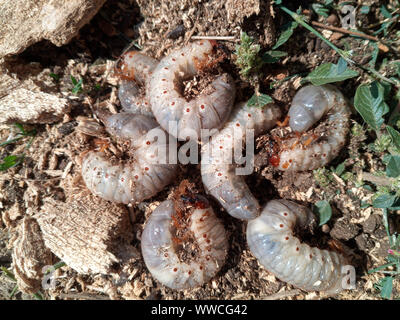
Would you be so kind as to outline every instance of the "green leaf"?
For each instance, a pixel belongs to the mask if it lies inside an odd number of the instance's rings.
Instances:
[[[51,78],[52,77],[55,81],[58,81],[60,77],[60,76],[54,73],[51,73],[49,74]]]
[[[24,158],[23,154],[22,156],[11,155],[4,158],[2,163],[0,163],[0,171],[4,171],[8,169],[16,166],[22,162]]]
[[[291,21],[283,26],[282,28],[282,32],[279,37],[276,43],[272,48],[274,50],[276,49],[288,41],[288,40],[291,36],[293,34],[294,30],[298,25],[298,23],[294,21]]]
[[[362,117],[366,123],[368,123],[375,131],[379,131],[380,128],[384,121],[383,116],[389,111],[389,107],[387,105],[384,101],[384,87],[378,82],[375,81],[370,84],[362,84],[357,88],[354,100],[354,104],[355,108]]]
[[[82,80],[82,78],[78,81],[76,78],[71,75],[70,77],[72,82],[74,86],[74,88],[70,91],[74,94],[76,94],[82,91],[83,78]]]
[[[260,93],[262,94],[255,94],[248,100],[247,105],[250,107],[254,107],[261,108],[268,104],[273,102],[274,101],[269,95]]]
[[[263,56],[262,58],[264,63],[274,63],[278,61],[281,57],[287,56],[287,52],[282,51],[278,51],[270,50],[272,51],[267,51]]]
[[[315,203],[316,212],[319,216],[319,220],[320,220],[319,226],[321,226],[326,223],[330,220],[332,214],[332,210],[330,205],[328,201],[322,200],[324,201],[319,201]]]
[[[330,63],[326,63],[321,65],[311,72],[305,79],[309,81],[314,85],[321,85],[341,81],[358,76],[359,74],[357,71],[346,68],[343,71],[343,63],[337,65]]]
[[[400,174],[400,156],[393,156],[391,155],[387,166],[386,169],[386,175],[389,177],[397,178]]]
[[[394,145],[399,149],[400,149],[400,133],[396,130],[393,128],[389,126],[386,126],[386,128],[391,138]]]
[[[319,15],[324,17],[328,17],[329,11],[330,10],[323,5],[318,3],[313,3],[312,6],[313,10]]]
[[[383,5],[382,5],[380,9],[381,14],[386,18],[388,19],[392,18],[392,15],[387,8]]]
[[[379,196],[373,201],[372,206],[376,208],[389,208],[395,203],[397,199],[396,195],[388,194],[384,194]]]
[[[16,282],[16,279],[13,273],[5,267],[4,266],[0,266],[0,270],[10,279],[15,282]]]
[[[347,67],[347,61],[341,57],[340,58],[337,65],[337,71],[339,75],[346,71]]]
[[[385,299],[390,299],[392,294],[393,282],[393,277],[389,276],[387,276],[381,280],[379,284],[381,292],[380,293],[381,297]]]
[[[336,167],[335,172],[338,176],[341,176],[343,173],[345,169],[345,167],[344,162],[340,164]]]
[[[15,126],[19,129],[20,133],[20,134],[25,135],[26,135],[26,131],[25,130],[23,127],[23,125],[18,123],[14,123]]]
[[[366,5],[364,5],[360,8],[360,12],[363,14],[368,14],[370,11],[370,7]]]

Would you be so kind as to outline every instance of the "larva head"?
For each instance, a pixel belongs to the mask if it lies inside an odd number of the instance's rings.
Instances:
[[[309,85],[299,90],[294,97],[288,114],[289,116],[289,124],[293,131],[298,132],[302,132],[306,131],[314,125],[330,108],[329,94],[324,86],[319,86]]]
[[[114,68],[114,72],[120,79],[125,80],[129,80],[133,81],[135,79],[134,68],[133,70],[131,61],[134,55],[138,53],[138,51],[129,51],[120,57],[120,58],[117,62]]]

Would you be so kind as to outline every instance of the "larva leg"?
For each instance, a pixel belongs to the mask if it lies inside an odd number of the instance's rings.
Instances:
[[[106,117],[104,121],[108,132],[119,139],[126,141],[130,144],[130,159],[125,161],[115,160],[111,161],[105,152],[99,152],[91,151],[86,154],[82,163],[82,175],[87,187],[95,194],[107,200],[126,204],[139,202],[154,196],[173,180],[177,172],[177,166],[170,164],[166,161],[161,161],[161,154],[155,153],[158,149],[168,151],[168,135],[160,129],[154,119],[141,115],[136,115],[128,113],[121,113]],[[153,130],[156,130],[167,137],[164,142],[161,138],[156,141],[150,139],[148,134]]]
[[[154,211],[146,223],[141,239],[141,249],[146,266],[154,277],[163,284],[173,289],[186,289],[196,287],[208,282],[219,271],[225,260],[228,248],[228,243],[224,227],[215,215],[212,209],[207,202],[199,206],[195,204],[187,209],[188,204],[181,203],[178,207],[185,204],[187,212],[177,214],[177,206],[172,199],[163,202]],[[187,229],[181,237],[177,231],[185,222]],[[186,249],[191,251],[182,254]]]
[[[250,250],[264,267],[275,275],[280,279],[304,290],[309,291],[323,291],[329,294],[336,294],[342,290],[342,282],[343,278],[342,269],[347,263],[345,257],[333,251],[323,250],[312,248],[308,245],[299,241],[299,239],[293,236],[293,230],[296,224],[299,228],[304,228],[309,225],[313,218],[312,212],[305,207],[290,201],[284,200],[272,200],[264,207],[260,216],[253,220],[249,221],[247,228],[247,240]]]
[[[201,71],[208,64],[209,56],[213,50],[213,44],[209,41],[199,41],[190,44],[183,48],[175,51],[166,57],[162,59],[154,71],[149,83],[148,94],[152,110],[155,117],[160,124],[167,132],[170,128],[168,122],[173,121],[177,123],[177,137],[182,140],[186,140],[188,136],[195,138],[200,138],[200,129],[206,129],[219,128],[227,119],[230,113],[235,97],[235,87],[232,77],[227,74],[223,74],[215,79],[204,92],[188,102],[182,95],[182,87],[183,81],[190,79]],[[175,134],[173,131],[168,133]]]
[[[313,170],[327,164],[339,154],[340,150],[344,144],[349,129],[350,109],[344,97],[337,89],[330,85],[318,86],[314,86],[310,85],[303,88],[296,93],[289,111],[289,124],[294,132],[303,133],[302,137],[283,141],[278,156],[279,160],[279,164],[275,164],[280,170],[297,171]],[[321,119],[325,114],[327,119],[320,131],[317,135],[313,134],[307,135],[307,131],[317,122]]]
[[[261,109],[249,107],[244,103],[240,103],[235,108],[229,120],[218,134],[213,135],[211,140],[202,147],[202,155],[201,170],[202,180],[206,190],[217,199],[230,215],[240,219],[252,219],[258,216],[260,208],[258,202],[252,194],[245,181],[243,175],[236,175],[236,165],[229,161],[229,154],[233,160],[233,149],[241,151],[245,140],[246,130],[253,130],[253,139],[264,131],[269,129],[274,126],[280,115],[280,110],[274,105],[268,105]],[[254,152],[254,150],[246,150],[246,152]]]
[[[122,79],[120,84],[118,93],[123,111],[138,114],[142,114],[148,116],[153,116],[150,105],[145,93],[146,89],[146,85],[153,71],[157,65],[158,61],[150,57],[137,52],[138,51],[128,51],[122,58],[122,63],[118,70],[118,73]]]

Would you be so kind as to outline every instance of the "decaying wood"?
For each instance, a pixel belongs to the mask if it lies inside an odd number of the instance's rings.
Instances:
[[[30,65],[20,65],[26,74],[20,74],[8,69],[5,63],[0,64],[0,123],[50,123],[58,121],[62,119],[65,113],[69,112],[71,106],[68,100],[60,96],[60,93],[52,92],[48,84],[40,81],[37,76],[32,75],[28,78],[19,79],[30,72],[36,72],[37,67]],[[46,87],[48,92],[43,91],[42,87]],[[51,80],[50,75],[47,79]]]
[[[63,202],[52,199],[46,199],[41,211],[37,217],[46,246],[56,255],[70,267],[81,273],[98,273],[107,274],[119,272],[124,262],[136,257],[137,253],[129,243],[134,238],[127,210],[124,206],[113,204],[90,194],[80,195]]]
[[[75,36],[81,27],[87,23],[102,6],[105,0],[72,0],[68,1],[56,0],[18,0],[14,1],[0,0],[0,40],[0,57],[11,54],[19,53],[32,44],[41,40],[46,39],[58,46],[65,44]]]
[[[41,288],[41,284],[43,277],[43,273],[42,271],[45,266],[52,266],[52,256],[50,250],[45,247],[37,221],[33,218],[29,216],[25,216],[18,228],[18,237],[15,242],[12,255],[14,267],[14,274],[17,280],[18,289],[26,293],[36,293]]]

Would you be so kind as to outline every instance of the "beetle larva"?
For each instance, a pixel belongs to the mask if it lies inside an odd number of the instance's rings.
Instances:
[[[154,211],[146,223],[141,239],[141,249],[146,266],[154,277],[163,284],[173,289],[187,289],[199,286],[209,281],[219,271],[225,260],[228,248],[228,243],[226,233],[222,224],[215,215],[212,208],[204,197],[197,195],[185,195],[176,200],[167,200],[161,203]]]
[[[253,220],[249,221],[247,228],[247,240],[250,250],[263,266],[269,271],[276,275],[281,280],[307,291],[323,291],[329,294],[335,294],[342,290],[343,268],[347,263],[346,258],[342,255],[333,251],[321,250],[304,243],[300,243],[299,239],[293,236],[293,230],[296,224],[299,228],[303,228],[309,225],[313,218],[312,212],[305,207],[290,201],[284,200],[271,200],[264,208],[260,216]]]
[[[123,111],[138,114],[142,114],[148,116],[153,117],[149,102],[145,94],[147,82],[158,63],[157,60],[136,51],[128,51],[122,58],[122,63],[117,72],[122,79],[119,88],[118,94],[122,107]]]
[[[173,180],[177,172],[177,165],[169,164],[167,160],[168,142],[160,138],[164,133],[164,138],[169,136],[158,125],[154,119],[141,115],[137,115],[129,113],[120,113],[111,116],[105,117],[104,121],[107,131],[114,136],[129,143],[129,159],[124,161],[120,160],[111,161],[105,152],[101,152],[91,151],[87,153],[82,162],[82,175],[87,187],[95,194],[107,200],[126,204],[139,202],[154,196]],[[153,137],[152,133],[158,133],[157,140]],[[161,152],[165,152],[164,156]]]
[[[239,175],[235,174],[236,166],[230,159],[233,159],[232,154],[234,149],[240,152],[244,146],[246,130],[253,130],[254,135],[251,138],[253,139],[264,131],[273,127],[280,116],[280,111],[278,107],[274,105],[267,105],[262,108],[248,107],[245,102],[237,104],[228,121],[220,132],[212,136],[211,140],[202,146],[202,153],[201,170],[202,180],[206,190],[217,199],[230,215],[240,219],[253,219],[259,215],[260,209],[258,202],[252,194],[245,181],[243,175]],[[246,154],[249,154],[255,150],[246,150]],[[236,136],[235,131],[239,133]]]
[[[337,89],[330,85],[316,86],[310,85],[301,89],[296,93],[289,111],[289,124],[297,137],[280,140],[278,149],[280,150],[273,156],[276,161],[271,161],[271,164],[277,166],[279,170],[298,171],[312,170],[324,166],[339,154],[341,147],[345,144],[345,140],[349,129],[350,109],[344,97]],[[314,124],[320,120],[325,115],[327,120],[323,123],[312,132],[308,131]]]
[[[182,92],[183,82],[192,78],[197,74],[206,68],[208,64],[212,63],[210,56],[213,50],[213,44],[209,41],[199,41],[190,44],[183,48],[175,51],[166,57],[162,59],[153,72],[150,81],[148,91],[148,95],[153,113],[162,128],[181,140],[185,140],[189,137],[200,139],[200,129],[207,129],[218,128],[227,120],[235,99],[235,87],[232,77],[225,73],[219,76],[201,93],[189,101],[185,99]],[[171,129],[170,121],[174,123],[175,127]]]

